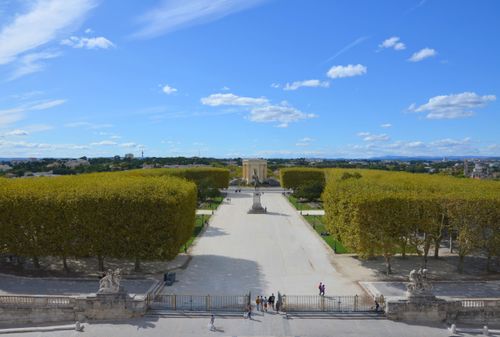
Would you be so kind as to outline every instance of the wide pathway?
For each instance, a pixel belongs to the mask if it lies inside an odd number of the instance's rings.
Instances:
[[[267,296],[278,291],[287,294],[317,294],[317,285],[321,282],[326,283],[326,294],[354,295],[362,293],[361,287],[345,278],[335,270],[331,262],[335,258],[332,252],[281,194],[276,192],[263,192],[262,205],[267,208],[268,214],[246,214],[252,203],[252,195],[250,190],[239,193],[229,192],[230,202],[224,202],[210,219],[210,225],[192,249],[193,258],[186,270],[177,271],[177,281],[173,286],[164,288],[165,293],[188,294],[243,294],[252,291],[252,298],[257,294]]]

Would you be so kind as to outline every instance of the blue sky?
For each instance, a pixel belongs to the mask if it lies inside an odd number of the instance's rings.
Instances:
[[[90,0],[0,0],[0,157],[49,157],[110,156],[144,152],[146,156],[285,157],[355,158],[390,155],[500,155],[500,113],[497,97],[500,93],[500,25],[498,21],[500,2],[495,0],[343,0],[150,0],[146,1]]]

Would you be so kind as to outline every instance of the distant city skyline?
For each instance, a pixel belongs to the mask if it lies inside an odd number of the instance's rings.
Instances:
[[[146,2],[129,2],[90,0],[13,0],[0,3],[0,157],[108,157],[133,153],[136,157],[169,156],[296,158],[366,158],[390,156],[429,157],[474,156],[500,156],[499,108],[500,46],[499,2],[494,0],[385,0],[316,1],[256,0],[154,0]]]

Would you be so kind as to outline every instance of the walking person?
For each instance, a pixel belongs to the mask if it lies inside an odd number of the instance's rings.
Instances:
[[[325,289],[326,285],[324,284],[322,284],[321,291],[320,295],[321,294],[323,296],[325,296]]]
[[[252,308],[251,304],[249,304],[247,309],[248,311],[247,317],[251,320],[252,319],[251,315],[252,317]]]
[[[275,310],[274,302],[275,300],[273,292],[271,296],[270,295],[268,302],[271,309],[272,307],[272,310]]]
[[[256,310],[259,311],[260,309],[260,300],[259,296],[257,296],[255,301],[256,305]]]
[[[320,282],[318,287],[319,291],[319,295],[321,296],[322,292],[322,282]]]
[[[264,297],[263,303],[264,307],[264,311],[267,312],[268,306],[268,302],[267,297]]]
[[[210,319],[209,328],[210,331],[215,331],[216,329],[214,324],[215,322],[215,316],[212,314]]]

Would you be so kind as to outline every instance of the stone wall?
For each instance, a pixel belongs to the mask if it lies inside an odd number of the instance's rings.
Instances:
[[[147,309],[147,303],[145,299],[134,299],[125,294],[99,294],[94,296],[82,297],[29,296],[0,296],[0,325],[23,324],[55,322],[118,319],[125,319],[144,315]]]
[[[387,301],[385,305],[386,316],[390,319],[409,322],[420,322],[424,323],[435,322],[440,322],[470,324],[500,324],[500,299],[455,300],[447,300],[435,298],[433,300],[419,301],[413,301],[406,299],[392,299]]]

